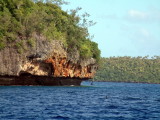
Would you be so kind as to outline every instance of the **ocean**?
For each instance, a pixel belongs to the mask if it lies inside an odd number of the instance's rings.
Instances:
[[[160,120],[160,84],[153,84],[131,83],[125,83],[103,82],[95,82],[91,86],[91,82],[82,82],[82,86],[78,87],[66,87],[44,86],[0,86],[0,120]]]

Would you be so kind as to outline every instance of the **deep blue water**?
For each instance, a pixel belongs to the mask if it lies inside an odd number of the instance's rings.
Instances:
[[[75,120],[119,120],[160,120],[160,85],[156,84],[145,84],[123,83],[101,82],[95,82],[93,86],[89,87],[56,87],[34,86],[0,86],[0,120]],[[82,85],[88,86],[91,84],[88,82],[83,82]]]

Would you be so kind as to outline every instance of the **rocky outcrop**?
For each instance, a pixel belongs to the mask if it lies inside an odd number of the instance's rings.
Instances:
[[[37,76],[39,80],[40,79],[39,77],[43,78],[46,77],[50,78],[72,79],[76,80],[81,79],[89,79],[93,77],[97,69],[96,60],[92,58],[88,59],[81,59],[78,52],[76,48],[74,48],[73,52],[68,53],[66,48],[63,45],[61,41],[54,40],[50,42],[48,41],[44,38],[40,36],[34,35],[37,40],[36,46],[34,47],[30,47],[26,44],[27,47],[24,53],[21,54],[17,53],[17,49],[14,47],[7,47],[3,50],[0,51],[0,82],[1,80],[2,76],[4,81],[4,76],[12,76],[16,77],[23,76]]]

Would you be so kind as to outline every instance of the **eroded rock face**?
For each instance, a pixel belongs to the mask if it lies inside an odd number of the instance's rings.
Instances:
[[[54,70],[53,69],[52,74],[56,77],[67,77],[74,78],[72,77],[81,78],[92,78],[94,75],[97,68],[96,67],[96,66],[89,64],[85,66],[80,64],[82,63],[80,62],[79,61],[76,65],[76,63],[71,63],[73,62],[69,60],[68,62],[67,58],[63,58],[51,57],[53,58],[49,58],[45,60],[45,63],[51,63]]]
[[[38,41],[37,45],[38,49],[36,48],[28,48],[28,51],[22,54],[18,54],[14,48],[4,48],[6,49],[0,51],[0,75],[5,75],[20,76],[23,74],[29,74],[35,76],[43,76],[67,78],[73,78],[88,79],[93,77],[97,69],[96,61],[92,58],[88,59],[81,59],[77,50],[75,49],[73,52],[67,53],[67,51],[61,42],[55,40],[51,42],[47,41],[43,38],[37,37],[39,36],[34,36],[38,39],[40,38]]]
[[[96,61],[93,59],[82,60],[78,60],[78,58],[75,62],[76,57],[73,62],[72,59],[68,59],[67,57],[69,57],[65,51],[63,51],[63,54],[58,53],[58,51],[54,51],[46,58],[42,60],[38,58],[36,59],[29,60],[24,64],[21,67],[21,73],[29,73],[33,75],[44,76],[62,77],[73,78],[84,78],[88,79],[93,77],[96,71],[97,67],[95,63]]]
[[[42,76],[50,76],[51,74],[52,69],[51,65],[40,61],[28,61],[23,65],[21,66],[21,70],[19,74],[19,75],[26,74],[27,73],[31,75]]]

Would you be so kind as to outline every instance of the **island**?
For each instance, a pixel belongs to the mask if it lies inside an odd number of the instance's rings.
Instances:
[[[13,0],[15,1],[7,0],[1,0],[0,3],[0,85],[38,85],[57,86],[74,85],[78,86],[84,80],[93,78],[95,74],[98,67],[98,63],[100,58],[100,51],[97,43],[93,42],[89,37],[85,15],[82,19],[76,13],[77,10],[73,10],[69,13],[62,10],[60,6],[51,2],[44,2],[28,0]],[[81,23],[81,19],[86,21]]]
[[[141,83],[156,84],[160,84],[160,58],[159,56],[155,56],[149,57],[151,56],[147,56],[141,57],[143,56],[134,57],[128,56],[124,56],[122,57],[117,57],[101,58],[101,60],[99,68],[94,78],[94,81],[114,82],[122,82],[137,83]]]

